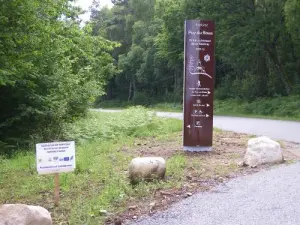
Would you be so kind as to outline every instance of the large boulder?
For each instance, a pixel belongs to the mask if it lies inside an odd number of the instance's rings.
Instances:
[[[263,136],[261,137],[249,139],[248,143],[248,147],[246,153],[244,157],[244,164],[253,167],[263,164],[269,164],[282,163],[284,159],[283,160],[283,156],[281,148],[279,143],[267,137]]]
[[[4,205],[0,205],[0,225],[52,225],[52,221],[50,213],[44,208],[39,206],[35,206],[22,204],[2,204]]]
[[[146,181],[150,181],[154,179],[163,179],[165,175],[166,169],[166,163],[164,159],[160,157],[141,157],[137,158],[133,158],[129,166],[129,177],[132,183],[136,183],[142,181],[142,180]]]

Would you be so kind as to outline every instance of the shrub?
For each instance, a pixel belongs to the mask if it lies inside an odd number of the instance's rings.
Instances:
[[[134,137],[141,136],[151,136],[151,134],[156,133],[159,129],[163,133],[170,131],[176,131],[181,129],[181,122],[171,125],[165,123],[170,123],[170,119],[157,118],[152,111],[151,113],[145,108],[141,106],[135,106],[118,113],[96,112],[90,112],[87,117],[77,121],[78,122],[67,124],[64,128],[63,135],[65,140],[74,140],[80,142],[88,140],[97,139],[104,140],[117,139],[121,136],[130,136]]]

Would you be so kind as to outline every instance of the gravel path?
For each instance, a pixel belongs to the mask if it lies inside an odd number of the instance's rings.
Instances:
[[[300,224],[300,217],[299,208],[300,196],[298,192],[300,180],[300,162],[289,166],[281,166],[273,170],[260,172],[255,174],[238,178],[230,181],[223,186],[218,187],[212,191],[195,195],[174,205],[168,210],[143,219],[131,224],[140,225],[296,225]]]

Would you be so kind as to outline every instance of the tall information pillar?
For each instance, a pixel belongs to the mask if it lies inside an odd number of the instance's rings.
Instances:
[[[214,54],[215,48],[215,25],[213,21],[203,20],[185,20],[184,47],[184,107],[183,140],[183,147],[185,151],[208,151],[212,150],[213,134],[213,101],[214,87],[215,65],[215,58]]]

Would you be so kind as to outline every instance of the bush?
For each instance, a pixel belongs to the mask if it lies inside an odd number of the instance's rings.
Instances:
[[[74,140],[78,142],[83,142],[89,140],[97,139],[102,140],[117,140],[121,136],[130,136],[134,137],[143,136],[150,136],[158,131],[162,133],[177,131],[181,129],[181,122],[177,123],[173,122],[170,126],[172,119],[165,119],[156,117],[153,112],[149,112],[146,108],[139,106],[135,106],[118,113],[96,112],[90,112],[86,118],[79,120],[75,123],[71,123],[64,127],[63,137],[67,140]]]
[[[150,96],[146,94],[148,93],[140,92],[136,92],[132,100],[133,105],[135,105],[148,106],[152,104],[153,100]]]
[[[251,102],[246,102],[235,99],[219,100],[215,100],[214,106],[214,110],[216,114],[225,114],[232,115],[239,114],[258,115],[280,117],[291,117],[296,119],[300,119],[300,96],[294,96],[285,97],[269,98],[263,98],[257,99]]]

